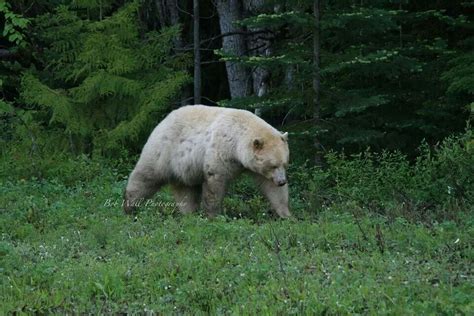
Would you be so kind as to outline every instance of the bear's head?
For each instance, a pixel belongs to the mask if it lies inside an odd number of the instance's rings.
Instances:
[[[286,171],[289,161],[288,133],[282,134],[277,132],[275,133],[267,133],[253,137],[250,144],[249,143],[251,157],[248,168],[253,171],[272,181],[276,186],[284,186],[287,182]]]

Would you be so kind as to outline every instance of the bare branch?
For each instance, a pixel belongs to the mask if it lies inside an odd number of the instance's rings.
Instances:
[[[193,14],[181,8],[178,3],[178,0],[176,0],[175,3],[177,9],[181,12],[190,16],[193,16]]]

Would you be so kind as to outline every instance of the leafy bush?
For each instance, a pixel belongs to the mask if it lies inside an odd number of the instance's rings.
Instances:
[[[308,212],[315,213],[325,205],[345,203],[354,204],[361,209],[393,217],[402,216],[412,220],[429,220],[456,219],[460,213],[467,213],[474,203],[474,158],[473,131],[469,129],[464,135],[448,138],[431,150],[425,143],[420,148],[420,156],[413,162],[399,152],[391,152],[373,153],[369,151],[349,157],[333,152],[326,156],[328,166],[324,169],[313,169],[309,172],[304,169],[294,170],[292,182],[294,195],[298,204],[305,200],[309,207]]]

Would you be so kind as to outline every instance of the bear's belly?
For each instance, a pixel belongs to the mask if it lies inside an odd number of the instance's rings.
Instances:
[[[188,186],[192,186],[201,184],[204,180],[203,163],[204,165],[204,155],[205,149],[198,146],[194,146],[191,144],[181,144],[177,146],[177,153],[171,162],[174,177],[179,181]]]

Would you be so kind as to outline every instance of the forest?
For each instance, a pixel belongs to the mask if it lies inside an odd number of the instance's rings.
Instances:
[[[474,247],[474,0],[192,0],[0,0],[0,314],[237,314],[252,315],[427,314],[468,315],[474,313]],[[246,173],[230,186],[219,216],[209,219],[204,212],[179,214],[168,186],[154,196],[154,203],[130,217],[120,207],[127,181],[153,128],[175,109],[194,104],[249,110],[288,136],[290,163],[287,171],[291,219],[279,219]]]

